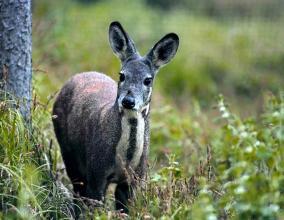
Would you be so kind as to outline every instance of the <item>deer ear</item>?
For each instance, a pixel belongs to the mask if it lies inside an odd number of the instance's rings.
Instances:
[[[152,63],[156,69],[158,69],[166,64],[171,61],[171,60],[175,55],[177,51],[179,44],[179,37],[175,33],[171,33],[166,35],[163,38],[157,42],[147,55],[147,57]]]
[[[132,40],[124,30],[120,23],[115,21],[110,24],[109,31],[109,40],[111,47],[113,51],[120,59],[123,62],[128,58],[135,54],[136,54],[136,49],[133,41]]]

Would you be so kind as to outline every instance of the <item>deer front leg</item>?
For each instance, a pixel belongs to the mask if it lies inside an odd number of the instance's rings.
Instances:
[[[128,206],[129,200],[133,195],[133,189],[131,185],[128,184],[130,183],[124,182],[123,183],[119,183],[116,188],[115,193],[115,202],[116,208],[117,210],[121,210],[125,213],[128,213],[129,211]]]
[[[107,181],[106,176],[102,173],[92,173],[92,174],[88,176],[87,189],[87,197],[102,202],[104,201],[105,194],[107,186]],[[95,200],[93,205],[97,206],[101,205],[97,202]]]
[[[123,212],[128,213],[129,211],[128,207],[129,201],[129,200],[133,198],[135,188],[137,187],[137,184],[143,186],[145,179],[147,167],[147,147],[146,149],[142,155],[138,166],[135,171],[135,172],[130,181],[129,180],[118,184],[116,188],[115,194],[116,204],[116,209],[119,210],[123,210]]]

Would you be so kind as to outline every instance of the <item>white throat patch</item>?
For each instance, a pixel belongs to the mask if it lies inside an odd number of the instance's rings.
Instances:
[[[124,166],[129,165],[132,169],[136,169],[140,161],[141,156],[143,152],[144,141],[145,123],[142,113],[132,112],[125,112],[122,117],[121,124],[121,135],[120,139],[116,148],[116,162]],[[131,124],[131,120],[135,122]],[[131,156],[129,159],[129,155]]]

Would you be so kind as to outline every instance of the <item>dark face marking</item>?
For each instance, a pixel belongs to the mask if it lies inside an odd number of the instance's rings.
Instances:
[[[129,142],[129,146],[127,150],[127,159],[128,163],[131,161],[136,150],[136,144],[137,125],[138,122],[136,118],[130,118],[128,121],[131,127],[130,129]]]

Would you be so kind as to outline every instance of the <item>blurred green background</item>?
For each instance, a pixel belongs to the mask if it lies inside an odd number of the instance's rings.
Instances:
[[[228,97],[232,106],[242,114],[247,115],[260,111],[263,94],[268,91],[277,92],[284,84],[284,18],[283,13],[284,5],[283,1],[277,0],[203,0],[199,1],[191,0],[142,0],[138,1],[124,0],[109,0],[105,1],[93,0],[66,0],[56,1],[36,0],[33,4],[33,62],[35,78],[40,84],[36,84],[43,99],[60,88],[63,82],[72,75],[79,72],[94,70],[106,73],[116,79],[119,71],[119,61],[113,54],[108,43],[108,26],[113,19],[120,21],[133,39],[142,54],[146,53],[163,35],[169,32],[176,32],[180,37],[180,47],[175,60],[162,70],[158,75],[155,87],[155,96],[175,104],[177,108],[184,112],[192,111],[192,102],[198,102],[203,110],[209,110],[216,99],[216,95],[221,93]]]
[[[33,2],[33,50],[34,84],[35,90],[41,101],[45,102],[58,91],[66,80],[76,73],[94,70],[105,73],[117,80],[121,62],[114,55],[108,43],[108,25],[115,20],[120,21],[135,42],[139,51],[144,55],[165,33],[176,32],[180,37],[180,47],[174,60],[159,72],[155,84],[152,113],[151,152],[151,157],[158,160],[164,158],[166,153],[175,153],[181,158],[187,168],[193,170],[200,158],[204,157],[205,145],[212,143],[213,130],[219,127],[212,119],[217,117],[216,105],[218,95],[223,94],[230,104],[230,108],[236,113],[244,117],[260,115],[263,110],[263,103],[267,94],[278,94],[284,84],[284,17],[283,13],[284,5],[282,1],[260,0],[256,1],[212,0],[203,0],[199,1],[189,0],[167,1],[143,0],[136,1],[128,0],[109,0],[105,1],[93,0],[38,0]]]

